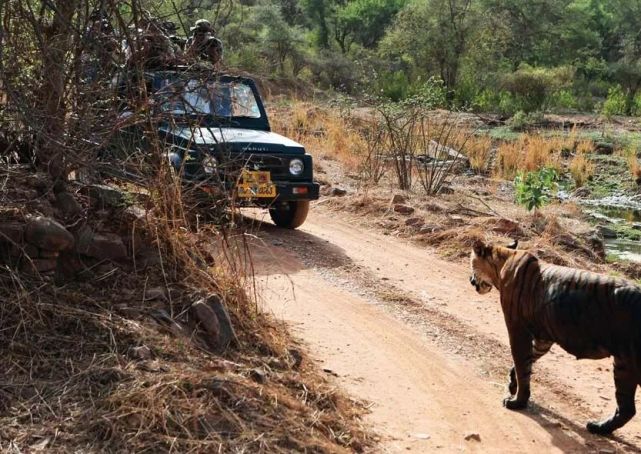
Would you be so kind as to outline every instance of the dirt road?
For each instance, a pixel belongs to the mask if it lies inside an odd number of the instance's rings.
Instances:
[[[532,402],[527,412],[509,412],[500,403],[506,393],[505,376],[511,363],[506,333],[496,291],[484,296],[477,295],[468,282],[469,271],[466,265],[444,261],[429,250],[364,228],[353,219],[317,207],[299,231],[282,231],[265,222],[258,227],[254,258],[265,308],[291,324],[295,334],[308,344],[312,355],[350,394],[371,404],[368,421],[382,437],[377,452],[585,452],[641,452],[641,417],[637,417],[613,438],[598,438],[583,429],[588,419],[605,417],[615,408],[610,361],[577,361],[556,348],[535,367]]]

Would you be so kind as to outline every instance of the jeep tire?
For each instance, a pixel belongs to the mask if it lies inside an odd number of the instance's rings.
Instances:
[[[303,224],[309,211],[310,201],[291,201],[289,202],[285,202],[269,209],[271,218],[275,224],[279,227],[291,229],[295,229]]]

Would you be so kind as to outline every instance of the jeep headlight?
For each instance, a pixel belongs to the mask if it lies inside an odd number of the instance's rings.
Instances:
[[[289,169],[291,174],[295,176],[299,176],[303,173],[304,169],[304,164],[302,160],[300,159],[292,159],[290,162]]]
[[[218,163],[217,159],[214,156],[208,155],[202,159],[202,167],[204,172],[208,175],[212,175],[216,172]]]

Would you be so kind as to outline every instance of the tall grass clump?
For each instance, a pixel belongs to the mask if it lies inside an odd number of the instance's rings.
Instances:
[[[595,168],[594,163],[588,158],[584,152],[578,152],[572,159],[569,165],[569,170],[576,187],[577,188],[581,187],[593,176]]]
[[[505,142],[498,147],[497,156],[497,164],[495,170],[496,175],[505,179],[513,179],[519,170],[528,171],[536,171],[542,168],[550,168],[554,169],[558,172],[561,166],[561,152],[567,144],[567,139],[555,137],[544,137],[540,135],[523,134],[515,142]]]

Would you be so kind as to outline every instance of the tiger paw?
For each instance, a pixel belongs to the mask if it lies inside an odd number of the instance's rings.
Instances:
[[[597,422],[591,421],[587,423],[586,427],[589,432],[596,435],[610,435],[613,431],[611,425],[606,422]]]
[[[503,404],[507,409],[514,410],[519,410],[524,409],[526,408],[528,403],[527,400],[520,400],[511,398],[507,398],[503,400]]]

